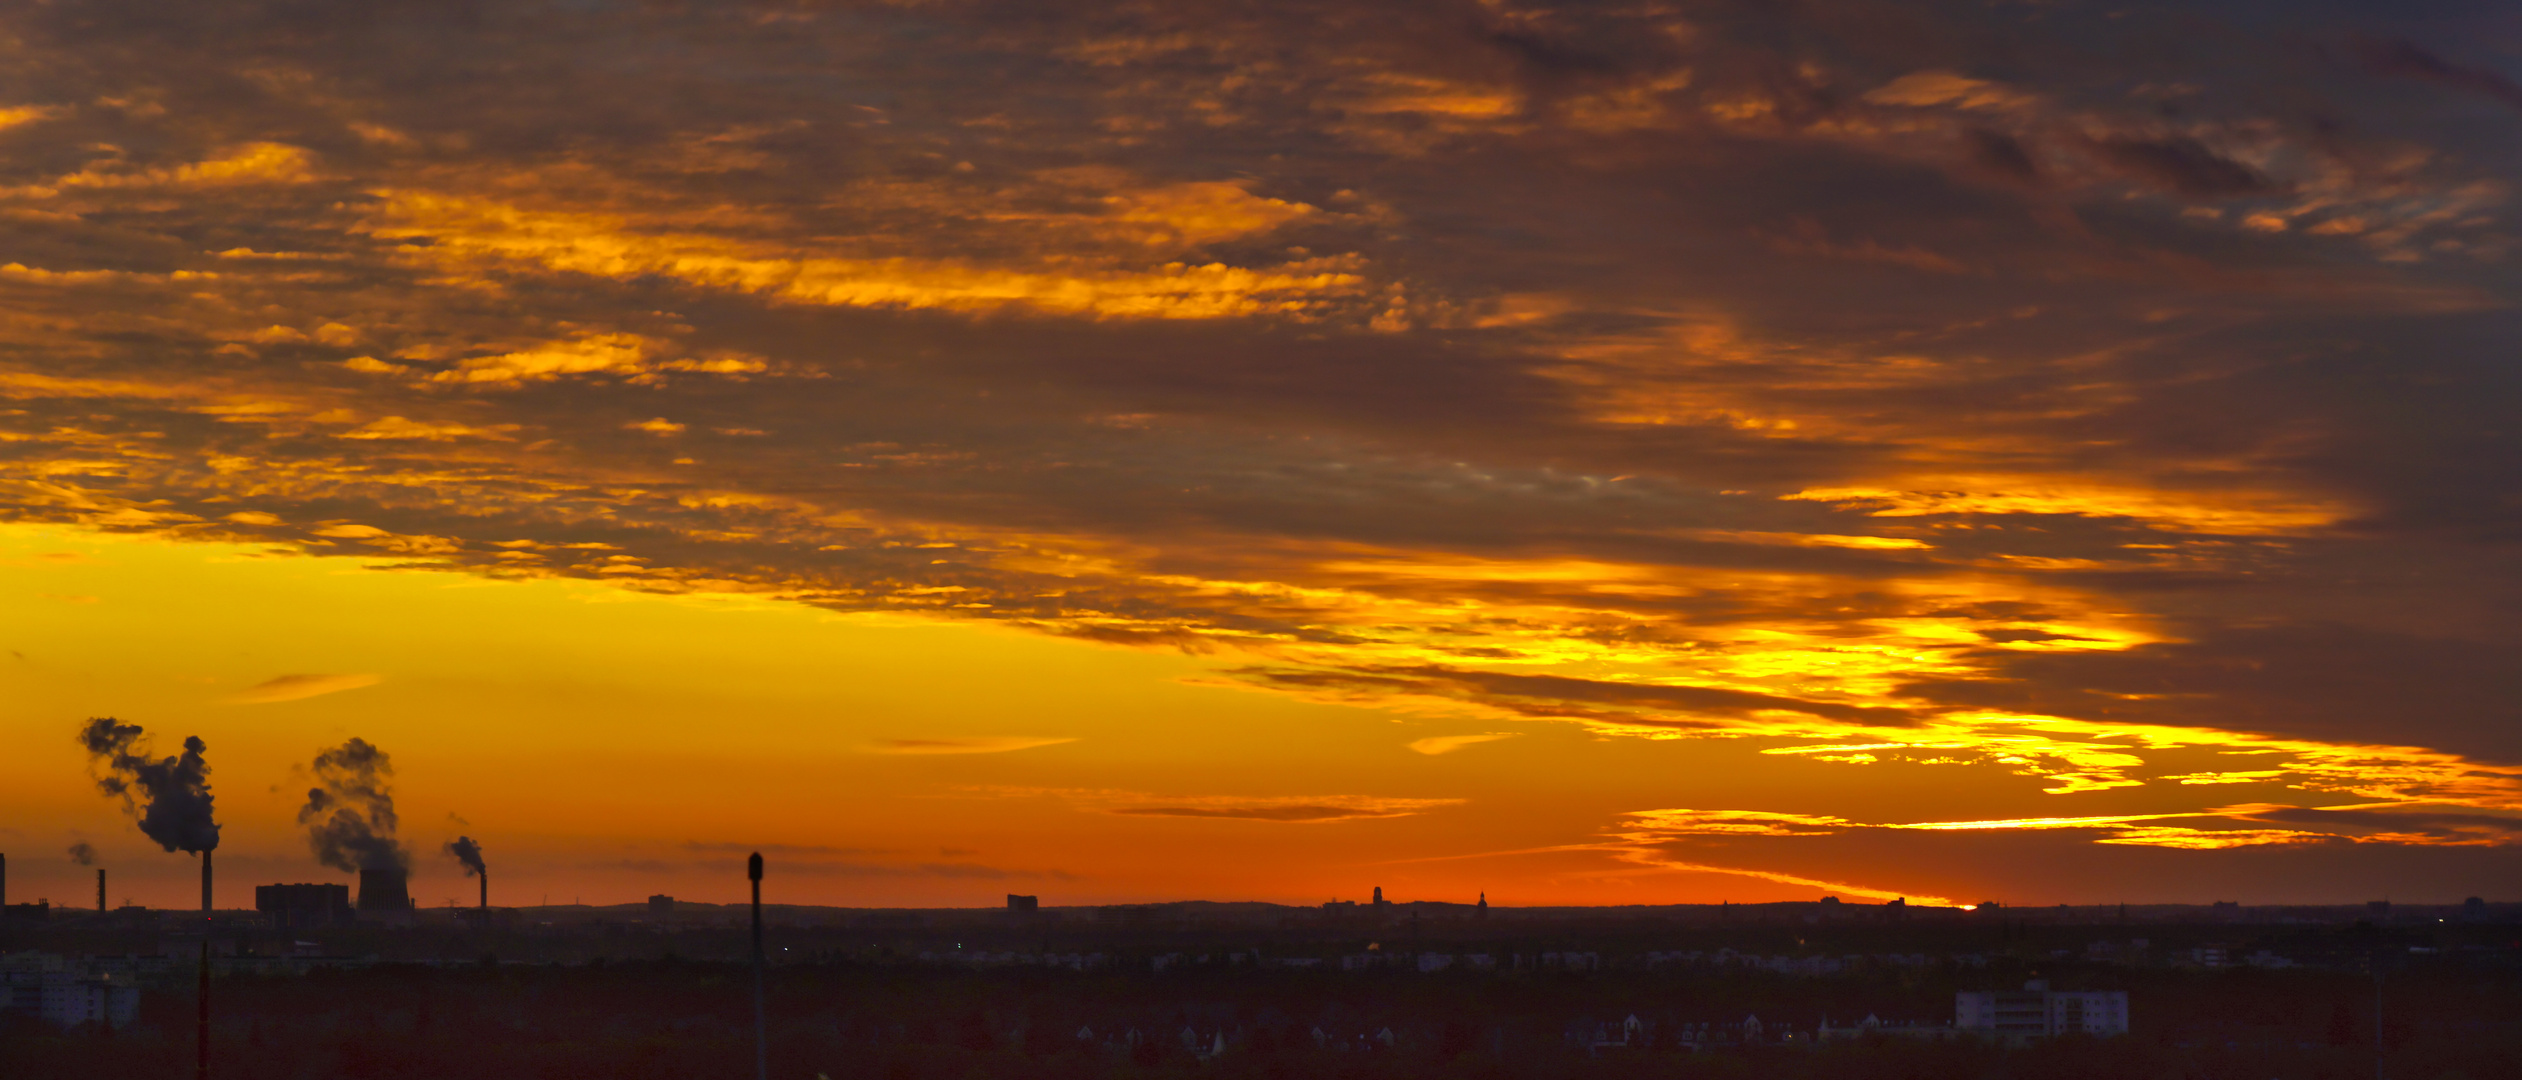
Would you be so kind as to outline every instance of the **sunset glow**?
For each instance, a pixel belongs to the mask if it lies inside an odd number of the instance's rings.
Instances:
[[[330,880],[296,818],[315,753],[356,736],[387,752],[421,904],[471,895],[448,840],[479,839],[501,903],[736,898],[746,851],[777,861],[786,902],[863,906],[1355,899],[1366,894],[1521,906],[1844,898],[1934,903],[2453,900],[2522,886],[2513,217],[2522,92],[2500,74],[2375,62],[2332,15],[2291,11],[2074,8],[1167,4],[1078,11],[956,2],[486,9],[464,39],[419,31],[399,6],[309,34],[209,12],[133,27],[39,5],[0,17],[0,229],[0,828],[14,900],[75,894],[89,872],[54,854],[87,842],[138,902],[182,904],[190,872],[101,797],[75,734],[91,716],[144,725],[161,755],[200,735],[221,820],[222,904],[265,882]],[[2509,58],[2513,20],[2423,32]]]

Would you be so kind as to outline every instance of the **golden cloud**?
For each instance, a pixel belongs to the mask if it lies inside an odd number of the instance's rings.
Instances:
[[[457,422],[435,422],[409,419],[401,416],[387,416],[352,430],[336,434],[337,438],[355,440],[392,440],[445,441],[461,439],[480,439],[503,440],[511,437],[522,426],[516,424],[470,425]]]
[[[1862,100],[1875,104],[1920,107],[1947,105],[1963,109],[2002,111],[2020,108],[2035,102],[2033,97],[1990,81],[1968,78],[1949,71],[1922,71],[1906,75],[1862,95]]]
[[[230,696],[227,700],[232,703],[247,704],[275,703],[299,700],[375,685],[382,681],[383,676],[372,674],[292,674],[278,676]]]
[[[1432,756],[1447,754],[1468,746],[1516,737],[1520,732],[1491,732],[1487,733],[1427,737],[1415,740],[1407,744],[1409,749],[1420,754]]]
[[[1286,823],[1318,823],[1411,816],[1467,802],[1459,798],[1418,798],[1352,795],[1244,796],[1229,795],[1179,796],[1126,790],[1003,786],[962,788],[966,795],[988,798],[1052,798],[1093,811],[1124,816],[1258,821]]]
[[[1079,741],[1072,737],[969,736],[965,737],[936,737],[883,739],[865,748],[870,753],[905,755],[942,755],[1003,753]]]
[[[1357,259],[1313,258],[1260,268],[1176,262],[1151,268],[1079,273],[928,258],[852,258],[802,254],[705,234],[644,231],[619,214],[527,210],[504,204],[420,192],[387,191],[382,215],[368,230],[380,239],[429,239],[414,255],[450,267],[469,261],[616,278],[663,277],[698,287],[752,294],[790,303],[851,307],[980,311],[1019,306],[1048,313],[1117,318],[1211,318],[1254,315],[1313,315],[1362,298],[1367,283]]]

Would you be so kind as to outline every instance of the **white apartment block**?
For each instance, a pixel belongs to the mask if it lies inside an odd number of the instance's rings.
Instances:
[[[2121,991],[2051,991],[2045,981],[2027,982],[2022,992],[1957,992],[1955,1028],[1995,1038],[2019,1040],[2075,1033],[2103,1036],[2124,1035],[2129,1031],[2126,993]]]

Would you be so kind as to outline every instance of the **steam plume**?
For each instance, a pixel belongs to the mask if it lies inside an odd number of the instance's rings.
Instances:
[[[312,772],[319,785],[310,789],[306,805],[299,810],[298,822],[309,826],[309,843],[316,858],[324,865],[348,872],[367,870],[409,871],[409,857],[394,834],[398,824],[389,783],[393,772],[388,754],[362,739],[353,737],[337,748],[322,751],[315,757]]]
[[[486,875],[486,865],[479,845],[469,837],[461,836],[446,845],[446,851],[462,863],[468,876]]]
[[[93,866],[96,856],[96,851],[90,844],[84,841],[78,841],[69,846],[67,853],[71,861],[80,866]]]
[[[105,717],[92,719],[80,730],[79,741],[92,757],[92,764],[103,766],[108,774],[96,780],[104,794],[120,797],[144,834],[167,850],[206,853],[218,847],[220,827],[213,821],[213,798],[207,783],[206,745],[197,735],[185,738],[182,755],[153,760],[149,755],[143,727]]]

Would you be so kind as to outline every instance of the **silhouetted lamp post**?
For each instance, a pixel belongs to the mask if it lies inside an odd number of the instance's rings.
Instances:
[[[767,1045],[764,980],[766,960],[763,943],[763,923],[761,901],[761,886],[764,870],[763,856],[757,852],[750,855],[748,862],[748,875],[751,883],[752,925],[752,955],[754,979],[754,999],[756,1018],[756,1080],[767,1080]]]

